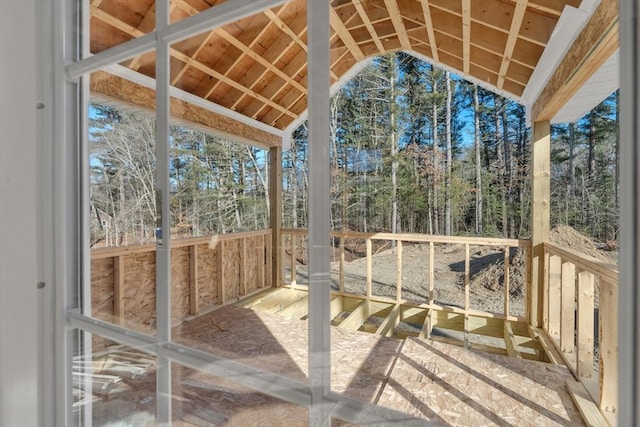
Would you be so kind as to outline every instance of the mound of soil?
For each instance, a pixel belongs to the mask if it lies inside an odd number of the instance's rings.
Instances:
[[[606,253],[598,249],[590,238],[569,226],[563,225],[556,225],[550,232],[550,241],[558,245],[595,258],[599,259],[603,261],[617,263],[617,255],[610,252]]]

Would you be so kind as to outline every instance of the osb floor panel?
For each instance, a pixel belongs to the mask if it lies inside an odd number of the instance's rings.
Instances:
[[[378,403],[387,406],[446,425],[457,426],[519,426],[584,425],[565,387],[566,380],[575,381],[565,367],[470,350],[441,343],[412,338],[408,338],[405,342],[391,375]]]
[[[332,380],[334,390],[368,402],[375,402],[447,425],[581,425],[579,416],[565,390],[564,382],[571,376],[565,369],[551,365],[466,350],[458,347],[411,338],[403,341],[360,332],[331,328],[332,350]],[[260,313],[234,306],[227,306],[175,327],[173,333],[175,341],[301,381],[307,381],[307,322]],[[307,410],[198,371],[173,364],[173,419],[176,426],[307,426]],[[94,425],[106,425],[123,417],[123,409],[131,415],[128,419],[139,426],[142,414],[151,420],[155,409],[155,371],[128,381],[130,391],[110,397],[94,407]]]

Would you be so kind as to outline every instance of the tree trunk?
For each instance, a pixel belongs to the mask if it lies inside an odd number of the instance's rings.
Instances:
[[[476,235],[483,235],[483,202],[482,185],[481,162],[480,118],[480,109],[478,95],[478,86],[474,83],[473,88],[474,116],[474,130],[475,166],[476,196],[475,200],[476,204],[476,213],[475,217],[476,229]]]
[[[507,112],[507,106],[503,98],[502,103],[502,118],[504,155],[504,159],[506,178],[507,207],[506,208],[508,237],[514,237],[515,234],[514,219],[511,213],[513,205],[513,182],[512,153],[511,144],[509,140],[509,134]]]
[[[398,186],[397,182],[398,160],[397,119],[397,90],[396,81],[398,72],[395,54],[390,58],[391,64],[390,82],[391,88],[390,96],[391,100],[390,123],[391,127],[390,131],[392,164],[391,178],[392,182],[392,216],[391,221],[392,233],[400,233],[398,210]],[[391,245],[395,247],[395,240]]]
[[[508,232],[507,221],[507,209],[505,185],[505,165],[503,151],[504,153],[504,138],[501,134],[500,125],[500,110],[503,106],[498,95],[494,95],[494,118],[497,155],[498,169],[498,183],[500,195],[501,207],[501,224],[503,237],[507,237]]]
[[[591,179],[594,171],[595,165],[595,156],[596,134],[596,112],[594,108],[590,113],[589,126],[590,126],[589,137],[588,143],[589,143],[588,149],[587,170],[587,175],[589,179]]]
[[[432,175],[433,189],[433,197],[432,201],[433,211],[433,234],[440,234],[439,227],[439,208],[438,204],[439,192],[438,188],[439,184],[439,153],[438,130],[438,104],[434,97],[432,108],[433,145],[433,171]],[[434,74],[433,87],[433,94],[437,93],[438,87],[436,77]]]
[[[445,189],[445,235],[452,235],[452,161],[452,152],[451,129],[451,107],[452,97],[450,73],[448,71],[445,73],[446,85],[446,92],[447,96],[446,103],[445,135],[446,139],[446,166]]]

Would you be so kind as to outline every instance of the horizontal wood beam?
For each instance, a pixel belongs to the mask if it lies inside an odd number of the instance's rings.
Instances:
[[[600,67],[615,52],[619,45],[618,28],[618,0],[602,0],[595,11],[588,23],[568,51],[533,106],[531,115],[534,121],[550,121],[572,97]]]
[[[275,135],[253,127],[247,124],[178,99],[171,98],[171,117],[204,126],[211,129],[213,133],[220,133],[239,138],[254,145],[266,147],[276,147],[281,145],[281,138]],[[90,91],[122,104],[137,107],[143,110],[150,111],[155,111],[155,91],[109,73],[100,71],[91,74],[90,85]]]

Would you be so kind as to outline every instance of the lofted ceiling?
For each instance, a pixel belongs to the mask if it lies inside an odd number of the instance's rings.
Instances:
[[[580,0],[333,0],[331,14],[331,83],[343,81],[366,59],[389,52],[403,50],[451,70],[496,92],[520,101],[528,86],[565,7],[575,10],[582,5]],[[307,108],[307,45],[306,0],[293,0],[280,6],[174,44],[171,49],[171,84],[189,99],[207,101],[220,107],[228,116],[282,130],[296,123]],[[155,0],[91,0],[91,32],[90,51],[97,53],[153,31],[155,20]],[[134,103],[146,95],[137,86],[154,78],[156,57],[151,52],[120,63],[120,76],[138,76],[136,85],[120,82],[118,90],[109,89],[109,81],[119,77],[98,74],[92,78],[92,91],[112,97],[120,97]],[[221,3],[226,0],[170,0],[171,22],[177,22]],[[194,120],[208,123],[206,119]]]

